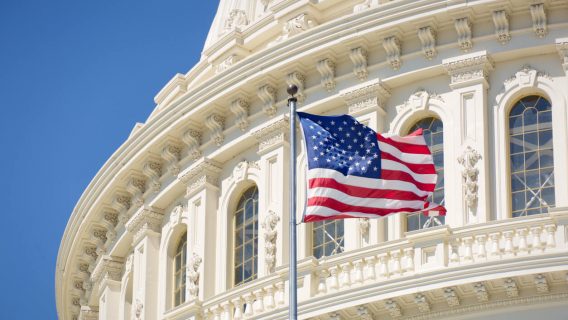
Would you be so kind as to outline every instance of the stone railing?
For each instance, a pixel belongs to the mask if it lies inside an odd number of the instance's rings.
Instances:
[[[359,287],[364,291],[394,281],[411,280],[415,275],[426,274],[442,275],[453,269],[457,271],[467,265],[470,272],[477,265],[481,268],[500,259],[504,266],[526,257],[536,260],[550,254],[568,252],[567,226],[568,222],[568,211],[551,214],[511,219],[455,228],[443,226],[407,233],[403,239],[370,246],[317,260],[312,257],[298,261],[298,298],[300,309],[323,299],[337,299],[336,293],[351,291]],[[228,291],[200,304],[196,311],[206,319],[218,320],[227,319],[275,319],[286,318],[288,301],[287,265],[279,268],[271,275]]]

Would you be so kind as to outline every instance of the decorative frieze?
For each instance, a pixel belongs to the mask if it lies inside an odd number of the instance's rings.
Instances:
[[[384,112],[383,107],[385,105],[386,99],[391,96],[390,89],[379,79],[375,79],[359,85],[345,90],[340,90],[340,96],[344,99],[348,106],[350,115],[357,115],[361,113],[367,112],[370,110],[379,110]]]
[[[353,72],[357,78],[361,81],[365,81],[368,77],[367,64],[367,50],[362,47],[357,47],[355,48],[351,48],[349,54],[350,59],[353,65]]]
[[[249,103],[244,97],[239,97],[231,102],[230,109],[232,113],[236,115],[236,123],[240,130],[244,132],[248,128],[249,124],[248,117],[249,107]]]
[[[193,299],[197,299],[199,293],[199,289],[200,273],[199,269],[202,262],[202,258],[198,254],[194,252],[188,262],[187,267],[187,284],[188,282],[187,290],[188,296]]]
[[[498,11],[493,11],[492,15],[495,28],[495,35],[498,41],[503,45],[507,44],[511,40],[511,35],[509,31],[509,16],[505,10],[496,10]]]
[[[478,301],[479,302],[485,302],[489,301],[489,293],[486,287],[482,282],[478,282],[473,285],[473,288]]]
[[[397,302],[391,299],[387,300],[386,300],[384,304],[386,309],[392,318],[398,318],[402,317],[402,311],[400,307]]]
[[[231,67],[239,61],[242,59],[236,54],[231,54],[220,63],[217,66],[216,70],[216,74],[222,73]]]
[[[305,92],[304,94],[305,77],[303,74],[297,71],[295,71],[288,74],[286,80],[288,86],[293,85],[295,85],[298,89],[297,93],[295,96],[299,102],[301,102],[305,101],[306,97]]]
[[[201,157],[202,153],[199,148],[201,144],[202,133],[198,130],[193,128],[189,128],[189,129],[185,131],[182,138],[183,142],[187,145],[187,154],[191,160],[195,160]]]
[[[568,38],[562,38],[560,39],[556,39],[555,44],[556,42],[556,48],[559,54],[562,61],[562,65],[565,72],[568,76]]]
[[[482,51],[443,60],[443,64],[451,78],[451,83],[450,85],[452,88],[467,85],[481,81],[483,83],[487,84],[487,78],[490,71],[494,69],[494,64],[490,57],[487,55],[486,51]]]
[[[146,180],[139,175],[131,175],[127,183],[126,190],[130,193],[131,197],[131,202],[134,207],[137,208],[141,207],[144,203],[143,196],[146,190]]]
[[[141,210],[137,211],[135,215],[126,223],[126,228],[128,232],[134,235],[134,243],[136,243],[140,240],[147,234],[150,232],[156,233],[160,233],[163,217],[163,213],[158,210],[154,208],[144,208]]]
[[[530,11],[533,25],[533,29],[536,35],[540,38],[542,38],[546,36],[548,32],[547,25],[547,19],[545,10],[544,3],[534,4],[530,5]]]
[[[262,224],[264,230],[265,250],[265,259],[267,272],[270,273],[274,272],[276,261],[276,242],[278,234],[277,225],[281,218],[273,211],[269,210]]]
[[[462,51],[467,52],[471,49],[473,45],[472,38],[472,26],[470,20],[466,17],[455,19],[454,24],[458,37],[458,45]]]
[[[548,282],[545,275],[541,274],[537,274],[534,278],[534,281],[537,292],[542,293],[548,293],[549,291],[549,287]]]
[[[181,155],[181,146],[177,142],[169,141],[164,144],[161,153],[162,158],[166,161],[166,167],[168,172],[173,176],[178,176],[180,168],[179,166],[179,162]]]
[[[444,288],[443,290],[443,294],[449,307],[456,307],[460,305],[460,301],[455,289],[451,288]]]
[[[395,36],[389,36],[391,37],[384,38],[383,45],[387,55],[387,61],[391,66],[392,70],[396,70],[400,69],[401,63],[402,63],[400,58],[401,54],[401,47],[400,40]]]
[[[418,29],[418,36],[420,40],[422,46],[422,50],[423,54],[426,59],[431,60],[437,55],[436,42],[436,33],[432,27],[428,26]]]
[[[112,201],[110,206],[118,212],[118,219],[121,224],[124,224],[128,219],[128,210],[130,209],[131,205],[131,197],[123,193],[116,193]]]
[[[374,320],[375,318],[371,310],[366,306],[358,306],[357,309],[357,314],[361,320]]]
[[[321,85],[326,91],[330,92],[334,90],[336,85],[335,79],[335,62],[328,58],[319,60],[316,66],[319,73],[321,77]]]
[[[270,151],[284,143],[288,143],[288,137],[289,123],[288,118],[283,117],[281,119],[271,123],[268,125],[252,133],[259,143],[258,149],[258,153],[261,154]]]
[[[211,137],[215,144],[215,145],[220,146],[224,143],[224,136],[223,132],[225,123],[225,118],[217,113],[213,113],[206,118],[205,123],[207,127],[211,132]]]
[[[161,161],[150,159],[145,162],[143,168],[143,173],[148,177],[149,181],[149,186],[153,192],[158,192],[161,188],[160,178],[162,174],[162,165]]]
[[[519,293],[519,290],[515,281],[511,278],[508,278],[504,280],[504,288],[506,293],[508,297],[512,298],[514,297],[518,297]]]
[[[263,110],[265,114],[271,117],[275,115],[277,110],[276,105],[276,89],[272,85],[266,84],[259,87],[257,91],[257,95],[263,104]]]
[[[199,162],[193,163],[195,164],[180,175],[179,179],[187,186],[186,195],[188,197],[192,195],[197,191],[201,190],[208,184],[217,187],[218,185],[218,176],[222,169],[220,164],[213,160],[205,158],[202,158]]]
[[[462,186],[464,195],[464,199],[467,207],[472,208],[476,206],[478,197],[478,177],[479,171],[476,167],[476,165],[481,158],[481,155],[474,149],[470,147],[472,146],[467,146],[462,155],[457,158],[458,162],[462,167]]]
[[[430,304],[424,294],[419,293],[414,296],[414,301],[416,305],[417,305],[420,312],[425,313],[430,312]]]

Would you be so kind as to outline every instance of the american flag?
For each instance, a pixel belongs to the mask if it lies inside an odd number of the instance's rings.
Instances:
[[[308,174],[308,188],[307,201],[303,222],[349,218],[375,218],[401,212],[422,212],[426,215],[445,215],[445,208],[427,201],[428,196],[434,191],[437,177],[432,157],[420,130],[404,137],[396,136],[385,136],[360,123],[349,115],[323,116],[298,112],[307,150]]]

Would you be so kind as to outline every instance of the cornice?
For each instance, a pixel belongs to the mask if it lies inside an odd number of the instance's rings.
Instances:
[[[494,64],[491,58],[486,51],[481,51],[442,60],[442,63],[451,78],[450,87],[453,89],[471,85],[473,84],[482,83],[487,87],[489,86],[487,79],[490,71],[494,69]]]
[[[280,145],[288,143],[289,121],[287,117],[283,116],[282,117],[257,130],[252,132],[252,134],[257,140],[259,142],[258,147],[258,154],[264,154],[280,146]]]
[[[146,234],[156,234],[160,232],[163,218],[164,215],[162,211],[156,208],[147,207],[143,207],[135,213],[125,225],[127,231],[133,234],[134,244],[138,243]]]
[[[202,158],[178,175],[178,180],[187,185],[186,197],[190,197],[207,185],[210,185],[214,187],[218,187],[218,179],[222,169],[221,164],[214,160],[207,158]]]

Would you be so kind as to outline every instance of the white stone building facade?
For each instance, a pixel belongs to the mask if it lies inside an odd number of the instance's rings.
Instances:
[[[298,85],[299,110],[319,114],[349,114],[378,131],[404,135],[417,126],[426,128],[434,154],[440,180],[435,197],[449,209],[446,219],[431,220],[402,214],[379,220],[350,220],[298,226],[298,295],[300,319],[464,319],[497,318],[501,315],[520,317],[527,311],[568,313],[568,0],[221,0],[200,60],[187,74],[178,74],[155,96],[156,108],[144,124],[137,124],[127,140],[104,165],[83,194],[71,216],[61,243],[56,270],[57,311],[60,319],[287,319],[288,305],[289,138],[286,85]],[[298,220],[305,201],[305,154],[301,146],[298,155]]]

